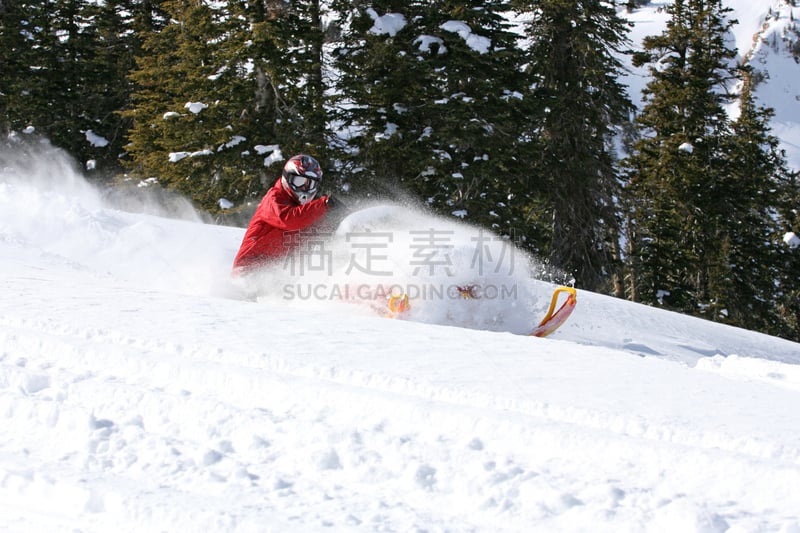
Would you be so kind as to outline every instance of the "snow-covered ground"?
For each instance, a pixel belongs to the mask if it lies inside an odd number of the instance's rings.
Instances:
[[[262,280],[259,301],[241,298],[242,289],[227,276],[243,230],[115,209],[57,157],[5,161],[0,174],[0,531],[634,531],[800,531],[800,344],[579,291],[577,309],[565,326],[546,339],[519,335],[543,314],[551,287],[532,281],[520,254],[502,256],[505,244],[472,229],[408,210],[377,207],[353,215],[323,243],[332,253],[318,258],[359,257],[346,276],[341,265],[275,276]],[[406,321],[380,317],[366,306],[325,297],[336,290],[386,281],[383,272],[406,287],[466,282],[510,288],[478,300],[420,295]],[[301,297],[298,282],[324,288],[312,297]],[[423,245],[433,229],[440,240]]]
[[[483,232],[401,207],[376,206],[349,216],[334,234],[320,236],[303,255],[246,284],[229,278],[229,268],[244,230],[203,224],[186,205],[127,201],[143,213],[126,212],[93,189],[56,153],[41,157],[0,157],[0,531],[238,531],[385,531],[800,532],[800,344],[580,291],[576,311],[563,327],[546,340],[525,336],[545,311],[552,287],[538,280],[548,270]],[[796,105],[797,64],[785,49],[769,45],[793,23],[786,1],[730,0],[740,21],[733,35],[741,54],[769,74],[757,95],[777,112],[773,126],[794,168],[800,167],[800,106]],[[392,284],[415,295],[408,320],[391,320],[375,313]],[[633,41],[660,31],[667,19],[654,2],[629,16],[636,22]],[[633,69],[626,80],[637,103],[646,78]],[[484,298],[464,301],[453,287],[477,285]]]

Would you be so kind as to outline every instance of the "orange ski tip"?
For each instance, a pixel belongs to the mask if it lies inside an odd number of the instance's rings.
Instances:
[[[387,305],[387,316],[392,317],[406,313],[410,310],[410,305],[408,295],[405,293],[401,294],[393,294],[388,298]]]

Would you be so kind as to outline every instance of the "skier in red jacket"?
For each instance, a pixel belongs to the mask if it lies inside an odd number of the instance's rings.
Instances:
[[[233,274],[246,273],[275,260],[286,256],[298,246],[297,234],[309,228],[324,217],[333,205],[333,198],[326,196],[314,199],[320,187],[323,173],[317,160],[309,155],[295,155],[287,161],[283,169],[281,178],[267,192],[257,208],[249,224],[233,264]]]

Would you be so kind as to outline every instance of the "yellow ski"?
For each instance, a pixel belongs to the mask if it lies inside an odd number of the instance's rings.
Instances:
[[[560,327],[567,319],[575,308],[577,301],[577,294],[574,288],[561,286],[554,291],[551,301],[549,309],[546,315],[529,336],[544,337],[550,334]],[[559,299],[559,295],[566,292],[566,298],[557,311],[555,310]]]

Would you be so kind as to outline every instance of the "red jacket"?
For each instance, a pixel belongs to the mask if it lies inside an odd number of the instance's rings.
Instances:
[[[241,272],[264,264],[278,258],[284,257],[297,247],[299,238],[293,236],[308,228],[323,217],[327,211],[326,197],[322,197],[300,205],[290,193],[284,189],[280,178],[274,186],[266,193],[250,221],[239,250],[234,260],[233,266],[234,272]]]

